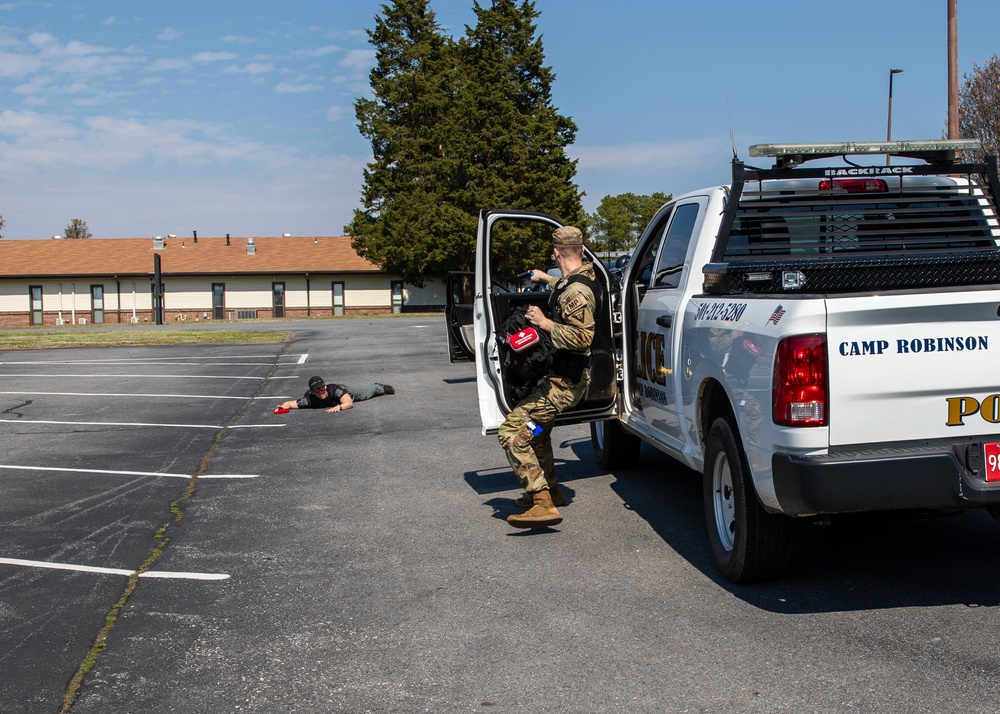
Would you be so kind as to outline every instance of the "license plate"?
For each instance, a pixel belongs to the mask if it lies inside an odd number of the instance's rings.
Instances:
[[[984,443],[985,467],[986,465],[985,475],[986,481],[1000,481],[1000,443]]]

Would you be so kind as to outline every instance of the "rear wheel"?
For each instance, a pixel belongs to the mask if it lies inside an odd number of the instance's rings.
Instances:
[[[592,445],[597,463],[602,469],[631,468],[635,466],[639,457],[641,445],[641,439],[625,431],[618,420],[591,422],[590,426]]]
[[[769,513],[763,509],[754,490],[746,460],[735,429],[728,419],[718,418],[712,426],[707,440],[703,486],[705,512],[710,542],[717,566],[726,579],[735,583],[758,582],[778,577],[787,569],[791,548],[791,518]]]

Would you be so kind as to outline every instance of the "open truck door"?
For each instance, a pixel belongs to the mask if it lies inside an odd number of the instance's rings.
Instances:
[[[483,433],[495,433],[505,417],[518,403],[502,371],[496,333],[512,309],[533,304],[545,308],[551,292],[537,284],[522,284],[516,277],[526,270],[543,266],[527,264],[533,258],[544,261],[551,249],[551,233],[564,224],[548,214],[513,210],[482,210],[478,223],[475,285],[474,328],[478,391]],[[614,309],[617,304],[617,285],[599,259],[585,247],[585,259],[594,262],[596,276],[603,288],[596,317],[597,321],[591,361],[591,383],[587,393],[578,405],[559,415],[556,420],[557,425],[608,419],[615,416],[617,391],[616,338],[613,322]]]
[[[475,359],[474,338],[474,318],[475,272],[452,271],[448,273],[445,314],[450,362]]]

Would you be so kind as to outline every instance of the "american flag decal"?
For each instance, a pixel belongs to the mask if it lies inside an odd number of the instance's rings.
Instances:
[[[780,304],[773,312],[768,320],[768,323],[776,325],[778,323],[785,313],[785,311]]]

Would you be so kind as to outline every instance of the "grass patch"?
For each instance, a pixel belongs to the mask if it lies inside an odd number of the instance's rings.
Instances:
[[[28,331],[0,331],[0,349],[13,350],[46,349],[68,347],[175,345],[198,344],[243,343],[272,343],[283,342],[289,338],[289,332],[281,330],[128,330],[100,331],[82,330],[42,332]]]

